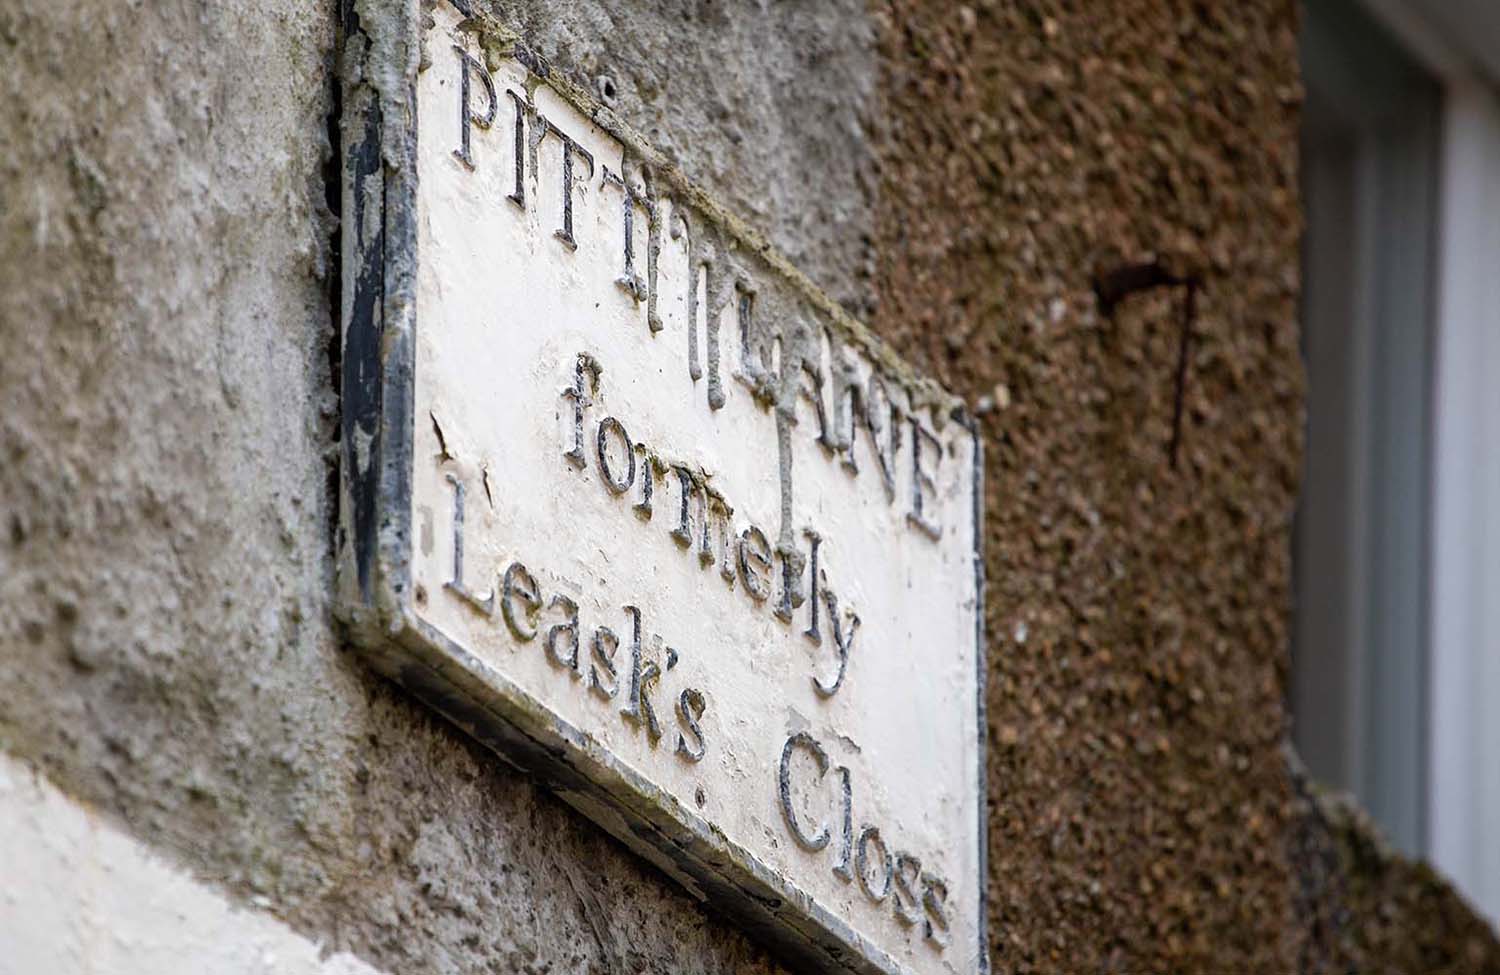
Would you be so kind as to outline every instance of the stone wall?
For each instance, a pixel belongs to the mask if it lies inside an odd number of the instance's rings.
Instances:
[[[503,0],[495,10],[573,81],[595,88],[696,180],[759,228],[836,299],[981,408],[988,460],[992,956],[997,971],[1322,971],[1313,897],[1340,931],[1369,930],[1376,902],[1344,895],[1370,860],[1312,843],[1282,752],[1289,516],[1296,486],[1301,394],[1296,340],[1295,19],[1289,3],[1026,3]],[[331,615],[337,414],[335,78],[338,10],[289,0],[101,4],[56,0],[0,11],[0,467],[0,748],[227,897],[381,970],[439,972],[777,972],[777,962],[588,824],[365,667],[342,645]],[[1393,958],[1440,914],[1459,935],[1429,947],[1455,971],[1496,971],[1500,951],[1451,894],[1408,896],[1348,958]],[[1381,890],[1416,890],[1380,860]]]
[[[915,220],[882,219],[879,327],[963,394],[986,399],[990,643],[992,946],[997,971],[1291,971],[1299,939],[1285,835],[1288,789],[1281,753],[1290,524],[1298,471],[1301,377],[1297,346],[1296,21],[1290,3],[1195,4],[1137,3],[1001,5],[943,12],[937,5],[893,4],[884,55],[889,124],[884,214],[912,212]]]

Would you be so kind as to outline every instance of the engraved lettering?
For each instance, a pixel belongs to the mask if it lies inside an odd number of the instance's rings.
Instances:
[[[924,873],[921,877],[923,888],[922,902],[925,915],[924,926],[924,937],[939,947],[946,946],[949,940],[950,923],[947,913],[948,888],[943,880],[931,874]]]
[[[837,676],[832,684],[825,684],[815,675],[812,679],[817,694],[823,698],[831,697],[838,692],[846,676],[853,641],[860,623],[860,617],[851,611],[848,615],[847,626],[847,636],[844,622],[839,613],[836,595],[825,587],[823,593],[829,616],[839,663]]]
[[[840,779],[841,807],[841,819],[839,860],[832,870],[841,881],[848,882],[853,879],[852,865],[853,859],[853,831],[851,774],[849,768],[841,766],[835,770]]]
[[[596,453],[601,476],[608,490],[614,494],[622,494],[632,486],[636,473],[635,454],[628,434],[618,419],[610,415],[599,423],[596,438]],[[609,459],[608,439],[611,432],[628,462],[624,477],[616,477]]]
[[[528,642],[537,636],[536,615],[542,603],[536,580],[521,562],[513,562],[506,570],[503,577],[501,609],[505,623],[515,637],[522,642]],[[518,597],[525,608],[525,622],[517,619],[514,603]]]
[[[835,423],[837,431],[833,447],[842,454],[841,465],[850,475],[857,475],[859,470],[856,458],[856,449],[860,428],[866,430],[888,498],[895,498],[896,457],[900,445],[899,415],[884,381],[874,370],[863,388],[854,377],[854,370],[850,368],[835,397]]]
[[[679,697],[677,707],[679,722],[682,728],[677,739],[675,753],[690,762],[696,763],[702,760],[706,752],[706,744],[700,724],[706,710],[706,699],[701,691],[688,687],[682,691]],[[686,736],[692,736],[691,745]]]
[[[882,902],[890,892],[893,880],[893,864],[886,846],[877,827],[868,825],[863,828],[857,844],[855,872],[861,887],[867,896],[876,903]],[[880,863],[881,879],[880,884],[872,884],[870,879],[869,862],[870,856],[869,852],[872,846],[877,849]]]
[[[734,285],[725,263],[727,258],[703,232],[689,239],[689,276],[687,296],[688,326],[688,357],[689,375],[695,382],[706,374],[699,360],[698,333],[700,322],[705,332],[707,389],[707,401],[710,409],[717,410],[725,405],[726,399],[720,375],[720,343],[721,315],[734,292]]]
[[[524,186],[525,168],[525,143],[526,139],[525,120],[530,113],[529,106],[515,91],[507,89],[506,94],[511,100],[514,106],[514,188],[507,198],[514,204],[524,210],[525,206],[525,190]]]
[[[661,739],[662,732],[650,700],[650,695],[659,679],[661,672],[656,662],[643,662],[641,636],[641,611],[636,607],[626,605],[624,610],[631,619],[631,634],[629,675],[624,704],[619,712],[629,724],[639,726],[644,723],[650,743],[654,745]]]
[[[549,134],[555,135],[562,144],[562,169],[561,184],[563,220],[562,226],[553,233],[569,250],[576,250],[577,244],[573,231],[574,160],[575,156],[587,163],[588,171],[585,182],[594,178],[595,166],[593,155],[555,124],[541,115],[536,115],[534,125],[542,131],[538,143]]]
[[[470,55],[462,48],[456,46],[452,49],[458,54],[460,65],[460,146],[452,152],[466,168],[473,170],[471,125],[488,131],[494,121],[498,106],[495,88],[489,73],[483,64]],[[483,113],[475,113],[471,98],[472,78],[477,74],[486,94],[486,107]]]
[[[578,605],[566,595],[559,594],[554,596],[549,605],[548,609],[561,608],[565,616],[565,622],[550,626],[546,639],[546,653],[549,660],[555,665],[569,670],[575,680],[582,678],[582,668],[579,656],[579,632]],[[565,654],[559,647],[560,641],[565,641],[567,649]]]
[[[674,540],[684,547],[692,546],[693,542],[692,521],[689,501],[698,497],[700,509],[705,505],[698,490],[696,478],[691,470],[681,465],[673,465],[672,470],[677,476],[679,487],[679,524],[670,533]]]
[[[449,472],[445,478],[454,487],[453,533],[453,560],[452,575],[445,588],[454,593],[471,606],[486,616],[494,615],[495,594],[492,589],[484,596],[477,595],[467,587],[464,577],[464,537],[466,488],[461,479]]]
[[[636,271],[634,237],[635,211],[638,206],[646,211],[650,227],[654,230],[655,218],[655,204],[650,194],[648,183],[644,192],[639,192],[630,183],[624,171],[616,175],[605,164],[602,168],[602,185],[618,185],[622,190],[624,270],[616,280],[616,284],[638,302],[654,294],[656,251],[648,242],[647,256],[648,276],[651,280],[650,291]],[[661,330],[662,325],[658,319],[650,323],[653,332]],[[648,315],[649,322],[654,311],[654,301]]]
[[[980,871],[985,834],[974,769],[983,763],[983,684],[981,575],[972,550],[983,530],[978,435],[957,400],[913,372],[769,245],[739,224],[606,109],[587,101],[526,44],[483,46],[462,2],[424,6],[414,43],[439,63],[361,110],[365,137],[436,119],[439,141],[406,139],[400,181],[379,180],[379,151],[347,160],[345,194],[375,217],[393,207],[421,216],[422,243],[400,235],[398,252],[354,247],[346,276],[360,322],[389,302],[370,261],[414,271],[401,297],[432,326],[386,365],[366,334],[350,327],[351,360],[387,388],[374,421],[348,417],[347,501],[350,619],[388,611],[415,624],[403,632],[354,631],[411,660],[403,674],[440,707],[459,700],[466,726],[577,793],[580,807],[658,849],[710,898],[755,887],[777,903],[767,934],[825,946],[831,965],[945,967],[916,955],[954,950],[953,965],[975,964],[985,942]],[[897,685],[936,761],[911,764],[910,742],[892,742],[880,702],[859,696]],[[773,796],[756,796],[742,769],[779,752]],[[911,667],[913,633],[952,656],[952,667]],[[400,421],[397,451],[375,451],[380,419]],[[786,831],[767,833],[750,813],[770,799]],[[660,825],[680,812],[696,818],[692,843]],[[524,711],[528,745],[503,723]],[[604,104],[614,101],[615,80],[596,79]],[[925,535],[888,549],[891,530]],[[707,736],[721,750],[707,763]]]
[[[562,398],[571,404],[571,422],[570,433],[565,443],[564,456],[570,464],[580,469],[587,467],[583,439],[583,413],[593,403],[592,396],[597,390],[602,368],[594,357],[586,353],[581,353],[576,358],[573,385],[564,389],[561,393]]]
[[[837,449],[830,429],[828,413],[824,405],[822,371],[818,364],[809,358],[805,358],[802,363],[803,382],[799,396],[813,404],[818,430],[816,441],[830,455]]]
[[[819,598],[820,572],[818,555],[822,539],[818,533],[810,529],[805,529],[804,534],[809,540],[810,544],[808,601],[810,613],[809,625],[803,634],[816,646],[821,646],[821,636],[819,624]]]
[[[690,259],[687,287],[687,308],[688,370],[689,376],[695,383],[703,377],[699,348],[699,310],[707,305],[707,265],[695,257],[697,249],[690,237],[688,244]],[[685,218],[678,212],[674,212],[672,234],[674,239],[688,234],[688,226]]]
[[[617,636],[607,626],[600,626],[595,631],[592,642],[593,662],[590,666],[589,689],[605,700],[612,699],[618,692],[618,684],[614,660],[619,644]],[[601,669],[607,680],[601,678]]]
[[[736,577],[734,564],[730,522],[733,511],[721,494],[706,484],[704,490],[707,498],[706,511],[699,547],[699,561],[705,568],[719,562],[721,579],[732,585]]]
[[[924,428],[914,413],[911,418],[913,475],[912,494],[912,507],[908,517],[909,523],[935,540],[941,537],[941,528],[924,513],[925,501],[935,489],[935,477],[923,466],[923,444],[929,444],[940,451],[941,446],[935,435]]]
[[[652,497],[655,478],[662,472],[660,464],[643,443],[637,443],[634,449],[641,455],[641,500],[631,507],[643,521],[649,521],[653,513]]]
[[[833,385],[832,394],[834,441],[834,450],[840,455],[842,468],[851,475],[858,475],[858,468],[855,456],[855,441],[863,410],[863,394],[853,366],[844,366],[842,375]]]
[[[707,284],[708,306],[708,317],[706,323],[707,395],[709,407],[715,411],[725,406],[726,398],[720,374],[722,314],[734,290],[724,269],[711,264],[708,268]]]
[[[872,371],[867,385],[862,415],[877,462],[882,482],[889,499],[895,498],[895,467],[900,438],[899,414],[891,400],[889,392],[879,374]]]
[[[921,871],[921,864],[919,859],[909,854],[898,852],[895,859],[894,878],[895,895],[894,899],[896,916],[903,924],[913,925],[922,919],[922,913],[915,887]]]
[[[781,565],[780,580],[780,595],[773,612],[776,617],[787,624],[792,622],[795,609],[799,608],[805,600],[802,584],[802,571],[806,560],[794,546],[785,546],[778,544],[776,553]]]
[[[778,782],[781,810],[789,831],[800,846],[809,851],[816,852],[826,847],[830,840],[830,831],[826,822],[820,825],[816,833],[810,836],[804,831],[799,821],[792,801],[790,772],[792,755],[799,748],[811,754],[817,764],[820,779],[826,775],[830,763],[828,755],[817,741],[805,732],[798,732],[787,739],[782,751],[779,767]]]
[[[705,568],[718,564],[721,577],[732,586],[740,577],[755,603],[768,603],[774,616],[790,623],[801,604],[811,599],[804,637],[819,647],[827,630],[838,667],[832,674],[823,660],[809,677],[819,698],[837,695],[846,683],[862,618],[830,587],[821,533],[804,527],[807,551],[780,542],[773,548],[766,533],[753,523],[734,534],[732,505],[709,481],[709,474],[684,463],[667,463],[643,443],[634,443],[620,418],[606,415],[596,426],[592,452],[608,492],[640,498],[632,507],[643,518],[651,517],[655,475],[671,470],[679,492],[677,525],[669,534]],[[921,922],[924,941],[941,951],[950,939],[949,890],[941,877],[925,872],[914,854],[891,851],[874,824],[856,831],[852,767],[835,763],[814,736],[802,731],[785,740],[778,770],[778,797],[787,826],[798,846],[813,852],[836,846],[831,870],[842,883],[858,882],[865,895],[878,904],[891,899],[896,919],[909,928]],[[665,734],[652,699],[680,658],[658,635],[651,637],[652,654],[647,658],[643,614],[636,605],[624,605],[630,632],[623,639],[606,625],[593,629],[587,686],[591,695],[615,702],[622,721],[643,731],[654,748]],[[518,560],[508,566],[501,580],[500,614],[518,641],[535,640],[543,597],[533,574]],[[706,741],[702,724],[708,698],[696,687],[672,689],[673,755],[694,764],[706,755]],[[602,366],[584,353],[576,357],[572,385],[561,393],[568,404],[564,454],[579,455],[583,420],[599,391]],[[565,596],[555,596],[548,607],[564,617],[547,631],[548,662],[581,680],[579,607]],[[831,816],[815,823],[805,820],[807,796],[794,792],[794,786],[825,789],[830,770],[834,773]],[[874,379],[850,400],[853,410],[873,405],[880,415],[898,415],[882,384]],[[891,430],[863,420],[876,446],[898,447]],[[931,474],[917,489],[925,501],[934,490]],[[816,767],[815,778],[793,782],[808,773],[799,756]],[[458,509],[463,506],[461,484],[451,475]],[[925,473],[930,457],[913,461]],[[645,469],[636,490],[637,465]],[[925,447],[937,440],[928,432]],[[622,640],[629,645],[621,662]]]
[[[736,288],[740,346],[740,361],[744,379],[756,396],[764,397],[770,392],[770,385],[765,365],[758,358],[752,346],[754,295],[754,291],[741,286]]]
[[[761,529],[753,525],[742,531],[739,544],[739,569],[747,592],[757,601],[765,601],[771,595],[771,554],[769,542]]]

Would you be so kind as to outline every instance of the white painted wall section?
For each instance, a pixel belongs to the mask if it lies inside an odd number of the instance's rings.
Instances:
[[[218,892],[162,861],[141,843],[72,800],[17,759],[0,752],[0,875],[6,882],[0,888],[0,975],[354,975],[378,975],[377,971],[349,954],[324,955],[323,948],[270,915],[234,906]]]
[[[1500,99],[1482,83],[1455,81],[1449,86],[1445,123],[1434,460],[1435,466],[1431,611],[1431,780],[1429,815],[1432,859],[1491,920],[1500,919],[1500,844],[1494,832],[1500,820],[1500,766],[1494,759],[1500,740],[1500,531],[1500,349]]]

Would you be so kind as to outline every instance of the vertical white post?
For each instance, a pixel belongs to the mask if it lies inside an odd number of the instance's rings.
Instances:
[[[1454,81],[1448,86],[1443,147],[1435,401],[1434,487],[1430,631],[1431,786],[1428,799],[1432,859],[1491,920],[1500,920],[1500,709],[1500,97],[1478,82]]]

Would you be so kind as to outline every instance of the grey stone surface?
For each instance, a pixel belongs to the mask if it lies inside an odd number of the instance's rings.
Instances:
[[[342,647],[330,616],[336,398],[330,284],[334,219],[326,207],[335,35],[333,5],[274,0],[97,4],[75,0],[24,1],[0,9],[0,303],[0,730],[0,744],[192,870],[315,936],[395,972],[751,972],[776,970],[758,950],[580,818],[379,678]],[[833,4],[523,3],[508,11],[535,47],[576,78],[611,78],[616,107],[856,312],[868,304],[869,163],[861,134],[874,81],[872,43],[860,3]]]
[[[765,234],[801,269],[857,318],[870,315],[874,268],[872,225],[877,176],[872,149],[878,79],[875,26],[865,0],[821,0],[815,3],[760,0],[727,3],[710,0],[635,0],[627,3],[496,0],[495,9],[520,30],[526,43],[579,83],[587,84],[690,176]]]

